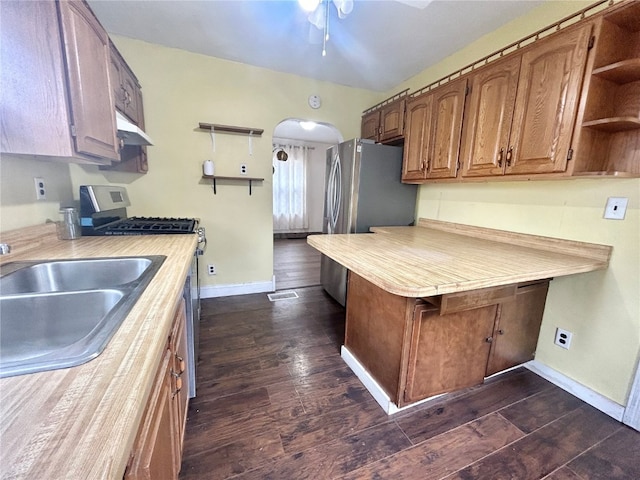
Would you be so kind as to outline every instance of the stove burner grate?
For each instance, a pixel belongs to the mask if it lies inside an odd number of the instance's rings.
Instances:
[[[195,219],[179,218],[143,217],[130,217],[109,226],[105,231],[105,235],[167,234],[194,233],[196,229],[196,223]]]

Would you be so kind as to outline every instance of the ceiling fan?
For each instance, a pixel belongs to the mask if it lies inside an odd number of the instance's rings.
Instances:
[[[308,13],[308,20],[315,29],[310,27],[309,36],[310,43],[318,43],[315,38],[319,32],[322,32],[322,41],[323,47],[322,52],[322,56],[326,56],[326,44],[329,39],[329,13],[331,3],[335,6],[338,18],[343,19],[352,12],[354,4],[354,0],[298,0],[298,3],[303,10]],[[415,8],[423,9],[434,0],[394,0]]]

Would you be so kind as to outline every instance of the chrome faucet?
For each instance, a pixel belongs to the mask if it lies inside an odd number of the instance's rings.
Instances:
[[[11,248],[9,244],[5,243],[0,243],[0,255],[2,255],[7,254],[11,252]]]

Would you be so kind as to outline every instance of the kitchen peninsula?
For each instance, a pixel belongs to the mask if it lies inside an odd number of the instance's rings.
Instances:
[[[388,414],[435,395],[482,383],[485,377],[532,359],[535,352],[549,281],[554,277],[607,269],[613,247],[423,219],[414,227],[375,227],[370,234],[308,236],[308,244],[349,269],[345,341],[341,355]]]
[[[141,420],[146,417],[145,408],[154,391],[155,376],[167,355],[167,345],[177,311],[181,310],[184,283],[190,267],[197,241],[197,235],[168,235],[83,237],[72,241],[56,239],[54,223],[2,233],[2,241],[11,244],[11,254],[0,256],[0,263],[19,261],[153,255],[167,256],[162,265],[145,289],[102,353],[93,360],[79,366],[0,379],[0,434],[2,446],[0,450],[1,477],[16,479],[107,479],[122,478],[130,458]]]

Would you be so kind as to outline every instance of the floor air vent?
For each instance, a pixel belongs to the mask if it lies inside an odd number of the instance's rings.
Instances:
[[[280,300],[299,298],[296,292],[294,291],[282,291],[284,292],[279,292],[267,295],[270,301],[272,302]]]

